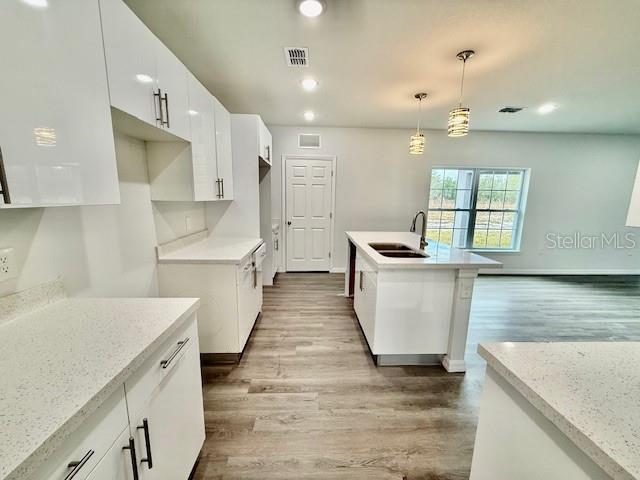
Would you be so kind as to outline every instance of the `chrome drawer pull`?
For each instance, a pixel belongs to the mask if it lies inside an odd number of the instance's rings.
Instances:
[[[140,429],[144,430],[144,434],[146,449],[147,457],[141,459],[141,463],[147,463],[149,469],[153,469],[153,463],[151,449],[150,437],[148,419],[144,417],[142,426],[137,426],[138,431]]]
[[[177,343],[178,347],[174,351],[169,357],[168,359],[164,360],[163,359],[160,363],[163,369],[166,369],[182,349],[187,343],[189,341],[189,337],[188,337],[184,340],[180,341]]]
[[[74,469],[70,471],[65,478],[65,480],[69,480],[75,477],[76,475],[84,466],[93,455],[95,453],[94,450],[89,450],[80,461],[73,461],[68,464],[66,468],[70,468]]]

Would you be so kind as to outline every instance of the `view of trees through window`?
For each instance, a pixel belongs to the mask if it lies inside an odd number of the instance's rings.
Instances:
[[[435,168],[432,170],[427,227],[427,236],[430,240],[459,248],[488,249],[502,249],[509,250],[517,248],[518,230],[521,218],[522,193],[525,176],[525,170],[506,169]]]

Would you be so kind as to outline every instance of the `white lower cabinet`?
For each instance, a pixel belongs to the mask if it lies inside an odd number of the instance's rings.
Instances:
[[[29,478],[29,480],[126,480],[148,479],[167,480],[187,480],[199,454],[205,438],[203,404],[196,317],[194,316],[184,324],[122,385],[87,419],[54,452]]]
[[[374,347],[374,343],[377,289],[377,273],[358,255],[356,258],[356,274],[354,290],[354,307],[360,324],[370,348],[373,352]]]
[[[262,308],[262,275],[260,271],[265,247],[263,243],[256,251],[237,264],[179,263],[159,263],[158,271],[160,294],[164,297],[197,297],[202,300],[198,315],[198,332],[200,351],[204,354],[240,354],[243,350],[254,326],[258,315]]]
[[[203,407],[197,329],[195,323],[184,330],[168,345],[161,349],[161,355],[152,358],[125,384],[129,417],[131,421],[130,430],[138,449],[137,453],[140,478],[164,480],[175,479],[187,479],[196,460],[205,438]]]
[[[127,427],[114,443],[93,471],[87,476],[87,480],[135,480],[133,468],[136,462],[137,451],[132,455],[129,430]]]

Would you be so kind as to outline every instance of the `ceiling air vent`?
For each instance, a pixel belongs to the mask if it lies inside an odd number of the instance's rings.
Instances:
[[[505,107],[499,110],[500,113],[516,113],[521,111],[525,107],[513,107],[507,106],[509,107]]]
[[[298,134],[298,148],[312,148],[317,149],[321,148],[321,138],[319,134]]]
[[[288,66],[293,67],[307,67],[309,63],[309,52],[308,48],[304,47],[285,47],[284,50],[286,62]]]

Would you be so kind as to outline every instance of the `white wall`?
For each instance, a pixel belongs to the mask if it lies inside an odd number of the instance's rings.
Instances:
[[[62,276],[69,295],[83,296],[157,296],[155,248],[158,238],[166,241],[183,234],[185,211],[192,215],[195,226],[204,225],[204,211],[201,205],[189,203],[176,205],[168,203],[156,207],[155,218],[159,221],[157,238],[154,223],[154,213],[150,198],[144,142],[117,134],[115,142],[121,193],[121,205],[0,210],[0,247],[14,247],[20,277],[0,284],[0,295],[27,288]]]
[[[348,230],[408,230],[413,213],[427,207],[431,166],[531,167],[531,179],[520,253],[486,254],[504,263],[505,271],[520,272],[640,272],[640,229],[625,228],[625,221],[636,168],[640,154],[640,136],[472,132],[467,138],[449,139],[444,131],[427,131],[425,155],[412,157],[407,153],[410,130],[269,126],[273,135],[274,157],[273,170],[281,179],[281,156],[289,154],[320,154],[337,156],[337,185],[333,268],[344,268],[346,255],[344,232]],[[586,234],[628,232],[636,235],[636,249],[548,249],[547,232],[571,234],[576,231]],[[321,133],[322,149],[314,150],[297,148],[297,133]],[[281,181],[273,181],[273,215],[280,217],[282,193]]]

